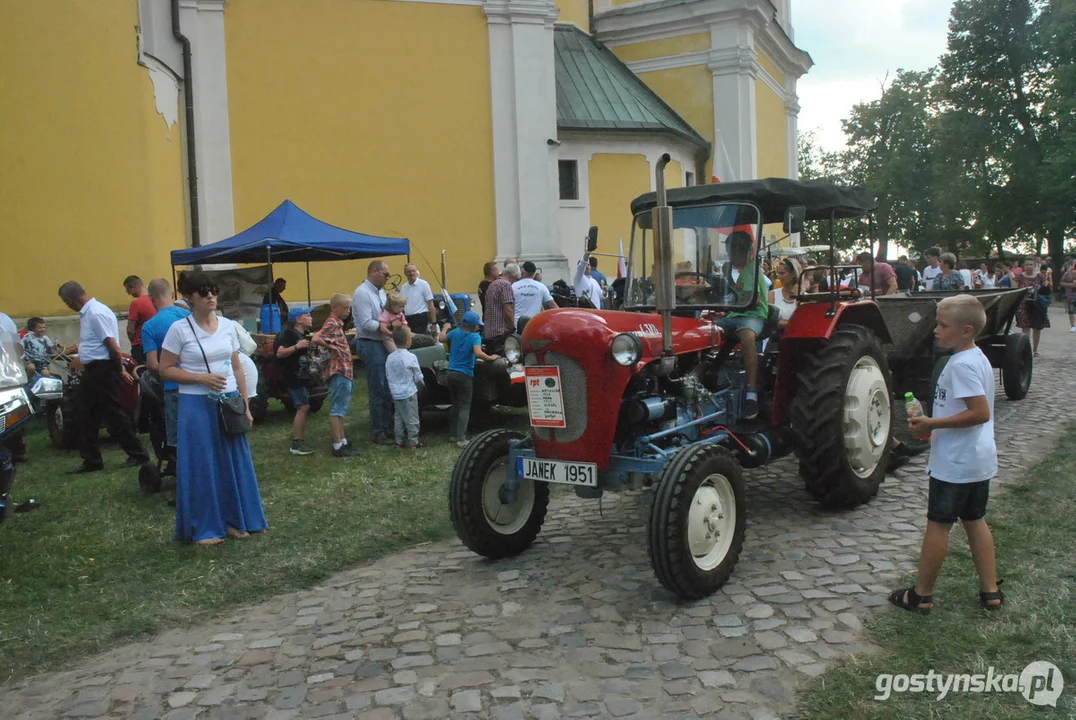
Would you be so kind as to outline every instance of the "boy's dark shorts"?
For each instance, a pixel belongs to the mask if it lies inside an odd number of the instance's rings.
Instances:
[[[929,477],[928,520],[939,523],[952,524],[959,520],[971,522],[985,517],[989,494],[989,480],[970,483],[952,483]]]

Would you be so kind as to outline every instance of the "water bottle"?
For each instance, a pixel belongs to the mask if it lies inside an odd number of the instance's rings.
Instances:
[[[907,416],[909,420],[916,417],[921,417],[925,415],[921,402],[916,398],[912,392],[907,392],[905,395],[905,403]],[[931,436],[929,433],[922,439],[929,440]]]
[[[905,395],[905,401],[907,416],[910,419],[924,415],[922,405],[912,392],[907,392]]]

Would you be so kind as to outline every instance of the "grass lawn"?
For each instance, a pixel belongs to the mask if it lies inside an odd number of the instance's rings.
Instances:
[[[125,456],[115,444],[105,444],[106,472],[81,476],[63,474],[80,463],[77,451],[56,451],[49,443],[43,420],[34,420],[27,438],[32,460],[18,466],[13,495],[18,500],[36,497],[44,506],[29,514],[11,516],[0,528],[0,683],[68,664],[84,656],[168,627],[185,624],[287,591],[311,586],[339,569],[411,546],[452,535],[447,506],[447,484],[458,451],[447,437],[447,413],[423,413],[424,448],[413,451],[371,445],[364,382],[357,378],[348,435],[364,451],[360,459],[331,458],[326,408],[311,418],[306,438],[318,450],[314,456],[298,457],[289,454],[291,414],[273,401],[268,422],[256,426],[249,437],[270,530],[245,541],[232,540],[219,547],[199,547],[173,542],[174,509],[167,505],[174,482],[166,477],[164,493],[150,497],[139,491],[136,469],[118,470]],[[493,413],[487,424],[526,425],[525,414]],[[472,432],[485,428],[473,420]]]
[[[898,610],[878,614],[869,625],[870,635],[887,651],[877,655],[846,659],[816,679],[802,699],[801,716],[812,718],[977,718],[1072,717],[1076,714],[1076,565],[1073,561],[1073,543],[1076,538],[1076,426],[1063,439],[1060,450],[1027,475],[1027,485],[1011,486],[992,500],[987,517],[995,537],[999,575],[1005,579],[1006,607],[993,613],[978,609],[977,580],[963,530],[954,527],[948,557],[935,591],[935,610],[926,617]],[[927,673],[986,674],[991,666],[1000,674],[1019,673],[1032,661],[1048,661],[1059,667],[1066,684],[1056,708],[1029,704],[1020,693],[951,693],[939,701],[938,693],[894,693],[885,701],[876,701],[876,678],[880,673],[903,674]]]

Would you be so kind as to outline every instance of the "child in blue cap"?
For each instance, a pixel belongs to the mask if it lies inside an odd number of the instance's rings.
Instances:
[[[438,341],[449,346],[449,362],[446,379],[452,403],[450,414],[450,427],[458,448],[464,448],[468,443],[467,434],[473,390],[474,372],[476,357],[486,361],[496,360],[499,356],[485,353],[482,349],[482,338],[478,331],[484,325],[477,312],[467,310],[462,317],[461,327],[449,329],[448,324],[443,328]]]

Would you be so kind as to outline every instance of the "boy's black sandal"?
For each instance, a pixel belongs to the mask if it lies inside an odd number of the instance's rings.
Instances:
[[[932,596],[921,596],[917,594],[914,585],[909,587],[896,590],[891,593],[888,597],[888,601],[899,608],[925,615],[931,613],[932,607],[920,607],[925,603],[931,605],[933,604]]]
[[[1005,598],[1004,594],[1000,589],[1003,580],[998,580],[997,583],[999,589],[995,592],[979,592],[979,598],[980,604],[983,609],[990,610],[995,610],[1001,608],[1004,604]],[[994,600],[998,600],[998,604],[989,604]]]

